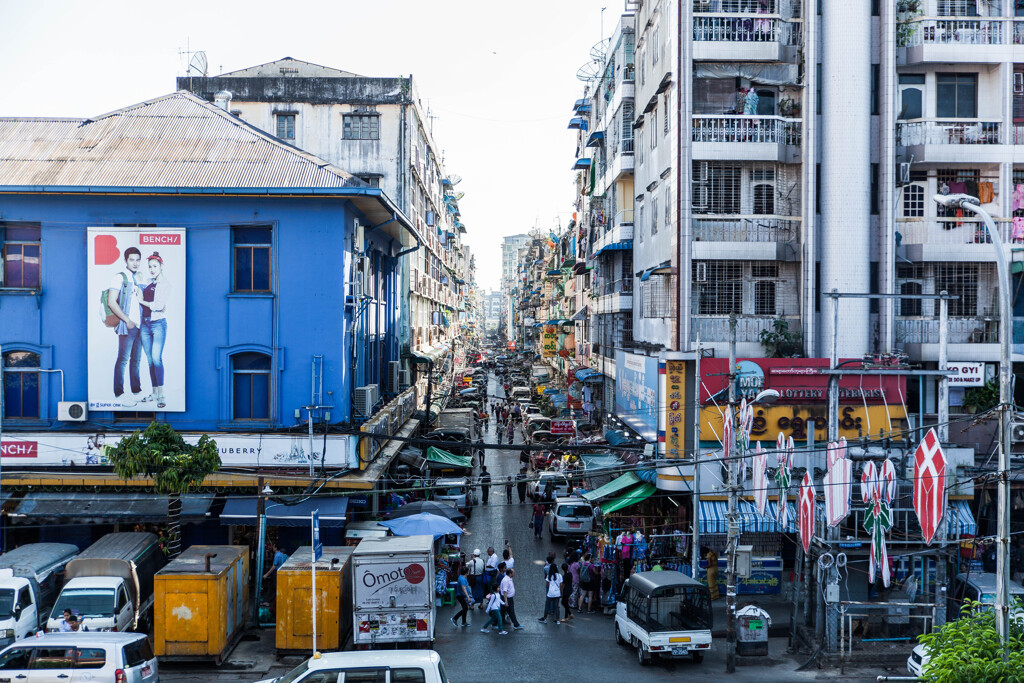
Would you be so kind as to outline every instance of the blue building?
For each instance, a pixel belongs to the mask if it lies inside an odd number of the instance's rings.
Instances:
[[[74,465],[79,484],[83,465],[95,465],[96,478],[103,479],[104,450],[122,435],[160,419],[189,434],[210,433],[217,439],[225,467],[302,469],[312,455],[317,465],[332,471],[359,466],[355,438],[345,433],[368,412],[365,394],[358,412],[354,407],[357,387],[387,385],[388,362],[400,359],[400,258],[420,244],[416,229],[384,193],[325,161],[291,146],[190,93],[178,92],[90,119],[0,119],[0,347],[3,359],[2,463],[5,489],[19,487],[18,471],[52,468],[58,485]],[[310,411],[318,434],[310,450],[306,432]]]

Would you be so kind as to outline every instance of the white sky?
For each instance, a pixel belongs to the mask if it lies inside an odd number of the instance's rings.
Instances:
[[[211,76],[288,56],[369,76],[413,75],[420,96],[436,116],[433,135],[444,152],[448,172],[462,176],[460,205],[470,244],[477,257],[477,280],[484,289],[499,287],[501,236],[567,224],[572,212],[575,135],[567,128],[573,102],[581,96],[583,85],[574,74],[589,58],[590,48],[601,39],[602,13],[605,34],[610,34],[623,9],[623,0],[517,0],[508,3],[489,0],[337,0],[326,2],[167,3],[64,0],[0,0],[0,116],[93,116],[170,92],[187,67],[187,58],[178,54],[187,46],[207,52]]]

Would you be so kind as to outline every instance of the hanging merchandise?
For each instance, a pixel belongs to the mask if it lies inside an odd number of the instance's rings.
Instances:
[[[780,432],[777,439],[778,468],[775,475],[775,480],[779,490],[777,507],[778,513],[777,522],[782,529],[789,529],[788,506],[787,501],[788,493],[791,482],[791,460],[794,447],[793,437],[787,438]]]
[[[727,461],[732,457],[735,438],[734,433],[734,428],[732,406],[726,406],[725,412],[723,416],[723,438],[722,442],[725,460]]]
[[[920,523],[925,543],[930,545],[942,520],[945,504],[946,460],[940,443],[933,427],[928,431],[916,450],[914,458],[914,484],[913,505]]]
[[[841,523],[850,513],[850,501],[852,486],[852,462],[846,458],[847,444],[845,437],[840,437],[839,442],[829,442],[827,449],[827,472],[823,481],[825,496],[827,526],[834,527]]]
[[[815,522],[814,518],[815,496],[814,486],[809,472],[805,472],[798,496],[798,523],[801,543],[805,553],[809,551],[810,542],[814,534]]]
[[[749,442],[753,421],[753,403],[748,404],[746,399],[742,399],[739,409],[738,418],[738,423],[739,431],[737,435],[739,443],[739,447],[740,453],[745,453],[749,446]],[[737,484],[741,485],[745,477],[746,461],[742,459],[739,464]]]
[[[767,452],[762,449],[759,442],[755,449],[755,454],[752,460],[752,485],[755,503],[759,514],[763,517],[766,509],[768,493],[767,488],[768,484],[767,471]]]
[[[890,587],[890,571],[884,535],[891,529],[893,523],[891,505],[895,492],[895,472],[891,461],[885,459],[879,469],[871,460],[865,463],[861,479],[861,498],[866,505],[864,527],[871,537],[871,549],[869,567],[869,581],[874,582],[876,573],[880,571],[884,586]]]

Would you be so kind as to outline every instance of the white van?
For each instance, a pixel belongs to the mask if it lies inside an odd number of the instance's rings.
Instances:
[[[18,641],[0,652],[0,680],[15,683],[51,683],[55,681],[85,682],[89,681],[117,683],[159,683],[158,664],[148,637],[143,633],[113,632],[79,632],[48,633]]]
[[[258,683],[331,683],[354,680],[371,682],[406,683],[449,683],[439,654],[434,651],[390,650],[386,651],[359,651],[318,653],[282,677],[262,680]]]
[[[585,535],[593,530],[594,518],[593,508],[589,502],[579,497],[559,497],[549,513],[549,532],[552,539],[558,536],[566,536]]]
[[[959,573],[955,578],[952,589],[948,594],[947,607],[947,621],[956,620],[959,616],[961,607],[969,600],[988,605],[994,605],[996,601],[997,583],[997,574],[988,572]],[[1024,601],[1024,587],[1014,581],[1010,581],[1008,588],[1011,600],[1016,599]],[[1018,610],[1013,610],[1010,617],[1016,620],[1024,620],[1024,615]]]
[[[675,571],[649,571],[636,573],[629,577],[617,599],[615,620],[615,639],[618,644],[636,648],[640,665],[647,665],[656,657],[678,658],[689,656],[699,663],[711,646],[713,618],[708,588],[685,574]]]
[[[433,499],[450,504],[468,517],[472,515],[473,499],[468,478],[438,478],[434,484],[434,490]]]

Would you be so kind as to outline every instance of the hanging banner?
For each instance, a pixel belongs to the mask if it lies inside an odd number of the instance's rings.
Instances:
[[[775,478],[777,486],[779,490],[778,495],[779,503],[777,507],[777,522],[783,530],[789,528],[788,507],[786,503],[791,482],[791,469],[794,444],[792,437],[785,438],[783,434],[779,433],[776,444],[776,451],[778,462]]]
[[[663,363],[659,369],[664,375],[664,383],[661,388],[662,395],[666,398],[662,401],[663,409],[663,421],[659,431],[659,440],[663,455],[670,458],[679,458],[684,456],[685,447],[685,361],[669,360]]]
[[[88,403],[90,410],[105,411],[183,412],[186,408],[185,298],[186,288],[186,232],[184,228],[90,227],[87,231],[87,293]]]
[[[799,494],[798,503],[798,518],[800,538],[803,549],[807,553],[814,534],[814,513],[815,493],[812,479],[809,472],[805,472]]]
[[[763,450],[760,444],[757,444],[752,462],[752,486],[755,504],[759,514],[764,516],[768,497],[767,457],[767,452]]]
[[[889,587],[891,578],[886,545],[885,534],[891,529],[893,522],[891,503],[895,493],[895,472],[891,461],[885,460],[880,467],[876,467],[875,463],[870,461],[865,463],[861,479],[861,493],[863,502],[868,505],[865,514],[864,527],[871,539],[871,552],[869,556],[869,582],[874,582],[876,574],[880,571],[884,586]]]
[[[825,492],[826,518],[828,526],[834,527],[841,523],[850,513],[850,499],[852,488],[852,462],[846,458],[847,444],[845,437],[840,437],[838,442],[829,443],[827,449],[827,472],[824,477],[823,484]]]
[[[942,448],[934,429],[930,429],[916,450],[914,458],[914,484],[913,505],[920,523],[925,543],[930,545],[943,517],[945,504],[946,462]]]

